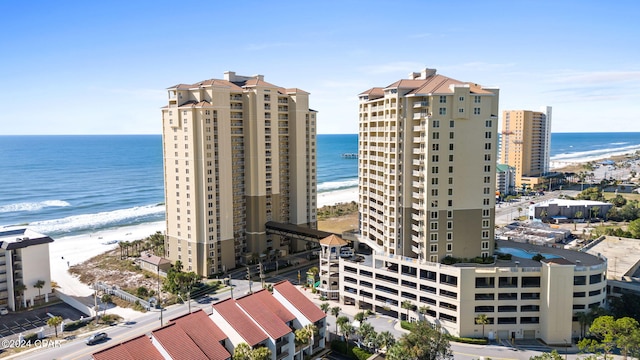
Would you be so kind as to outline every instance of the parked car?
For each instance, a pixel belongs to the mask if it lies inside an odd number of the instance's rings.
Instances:
[[[107,339],[108,337],[107,333],[103,332],[99,332],[92,335],[88,338],[87,337],[86,344],[88,345],[92,345],[103,341]]]
[[[0,307],[0,315],[7,315],[8,313],[8,312],[7,308],[2,307],[1,309]]]

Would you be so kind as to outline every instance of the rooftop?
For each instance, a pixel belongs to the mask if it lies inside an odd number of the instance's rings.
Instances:
[[[0,248],[8,250],[23,248],[30,246],[53,242],[54,240],[48,236],[36,232],[24,227],[9,227],[0,229]]]

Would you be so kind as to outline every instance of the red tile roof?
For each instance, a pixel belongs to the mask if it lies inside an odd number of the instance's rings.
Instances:
[[[157,256],[148,252],[142,252],[139,258],[141,262],[142,261],[148,263],[157,267],[157,266],[165,264],[170,264],[171,262],[170,260]]]
[[[256,300],[260,301],[263,305],[276,314],[283,322],[287,323],[291,321],[295,320],[295,316],[286,308],[270,293],[268,291],[264,293],[262,291],[257,293],[259,296],[256,297]]]
[[[268,337],[237,305],[235,299],[227,299],[213,305],[213,309],[218,312],[245,341],[248,345],[252,347],[268,339]]]
[[[326,317],[326,314],[316,305],[312,302],[294,286],[290,282],[285,280],[274,285],[273,289],[282,295],[286,299],[311,322],[316,322]]]
[[[243,297],[237,300],[237,304],[245,311],[247,312],[252,319],[256,321],[263,330],[273,339],[278,339],[292,332],[291,329],[268,307],[259,299],[273,296],[266,290],[261,290],[251,295]]]
[[[207,356],[182,329],[182,328],[175,323],[172,323],[152,332],[152,336],[157,340],[160,345],[170,356],[173,360],[210,360]]]
[[[210,360],[225,360],[231,357],[229,353],[220,342],[228,338],[222,331],[208,316],[203,310],[202,310],[170,320],[170,323],[176,323],[193,341],[205,354]]]
[[[137,360],[141,359],[150,360],[164,360],[164,358],[158,350],[154,347],[149,338],[145,335],[141,335],[128,341],[121,343],[95,353],[91,356],[96,360]]]

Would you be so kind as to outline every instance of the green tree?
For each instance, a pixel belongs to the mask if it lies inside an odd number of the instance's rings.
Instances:
[[[38,289],[38,298],[42,297],[41,296],[41,290],[44,286],[46,284],[44,280],[37,280],[33,286],[33,287]]]
[[[233,357],[232,355],[233,360],[249,360],[250,358],[250,354],[252,350],[250,346],[246,343],[239,343],[234,349]]]
[[[353,334],[355,329],[351,323],[347,321],[347,322],[340,324],[340,330],[345,339],[345,341],[347,344],[347,352],[348,354],[349,346],[349,342],[348,344],[349,337]]]
[[[367,315],[366,311],[360,311],[354,315],[354,320],[358,321],[361,324],[365,322],[367,317]]]
[[[627,201],[626,198],[625,198],[619,194],[613,198],[609,200],[615,207],[621,207],[625,205],[626,205]]]
[[[330,309],[330,304],[326,302],[325,302],[320,305],[320,308],[326,315]]]
[[[380,348],[384,348],[388,349],[392,347],[396,342],[396,340],[392,333],[389,331],[384,331],[378,334],[378,344]]]
[[[374,328],[371,324],[364,322],[365,323],[361,323],[356,332],[363,340],[369,339],[376,336]]]
[[[57,333],[58,327],[62,322],[63,321],[62,317],[58,316],[53,316],[55,317],[50,317],[47,321],[47,325],[53,328],[54,328],[56,339],[58,336],[58,331]]]
[[[349,318],[346,316],[340,316],[336,318],[336,332],[334,333],[338,334],[338,330],[339,326],[341,328],[342,325],[346,323],[349,323]]]
[[[330,309],[331,315],[335,317],[336,319],[336,328],[335,333],[337,336],[338,328],[338,320],[341,309],[339,306],[335,306]]]
[[[433,327],[425,321],[418,321],[411,333],[403,335],[401,339],[389,350],[391,354],[387,353],[387,357],[391,360],[405,360],[409,359],[420,360],[428,360],[453,359],[453,354],[450,348],[449,341],[439,325]]]
[[[418,312],[422,315],[422,320],[427,321],[426,319],[426,315],[427,315],[430,309],[430,306],[427,305],[423,305],[418,308]]]
[[[597,317],[590,326],[589,331],[598,340],[586,338],[581,340],[578,345],[580,349],[586,349],[590,351],[602,351],[605,359],[616,347],[620,348],[621,352],[626,360],[628,354],[640,347],[640,331],[638,321],[628,317],[622,318],[615,320],[612,316],[607,315]]]
[[[476,317],[475,322],[476,324],[481,325],[482,325],[482,338],[485,338],[485,325],[489,324],[490,321],[489,320],[488,316],[485,314],[480,314]]]
[[[312,340],[314,336],[317,332],[317,327],[312,324],[308,324],[302,328],[295,330],[295,340],[297,345],[310,345]]]
[[[27,288],[24,284],[20,283],[19,283],[15,285],[14,286],[14,291],[16,299],[16,303],[19,305],[21,305],[22,300],[24,293],[25,292]]]
[[[250,360],[269,360],[271,357],[271,351],[266,347],[265,348],[264,346],[253,349],[250,354]]]
[[[402,308],[407,310],[406,316],[406,320],[409,321],[409,311],[414,309],[414,306],[412,302],[408,300],[404,300],[403,302],[402,300],[401,306]]]
[[[633,238],[640,238],[640,219],[636,219],[632,221],[631,221],[628,226],[628,231],[632,234]]]

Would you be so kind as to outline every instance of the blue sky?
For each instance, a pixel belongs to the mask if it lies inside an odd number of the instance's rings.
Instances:
[[[553,132],[640,131],[640,28],[637,24],[639,1],[401,1],[211,1],[182,3],[171,1],[13,1],[0,1],[0,23],[5,33],[0,39],[0,82],[4,90],[0,100],[1,134],[157,134],[161,133],[160,108],[167,103],[167,86],[221,77],[228,69],[242,75],[264,74],[266,81],[285,87],[298,87],[311,93],[311,107],[319,112],[318,133],[357,133],[357,94],[371,87],[387,85],[425,67],[437,68],[439,73],[459,80],[500,87],[500,110],[513,109],[537,110],[546,105],[553,106]]]

